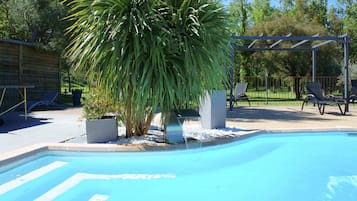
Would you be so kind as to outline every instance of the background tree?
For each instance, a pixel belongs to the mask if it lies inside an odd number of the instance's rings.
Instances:
[[[343,19],[338,16],[338,9],[337,9],[333,6],[331,6],[328,13],[327,20],[328,20],[327,24],[327,28],[329,33],[335,36],[338,36],[344,34],[343,27],[344,29],[343,20]]]
[[[289,13],[293,10],[294,6],[294,0],[280,0],[281,11],[282,15],[289,16]]]
[[[271,15],[273,11],[273,9],[270,4],[270,1],[262,0],[253,0],[253,1],[250,12],[252,14],[248,15],[250,16],[250,22],[252,22],[254,24],[260,23],[268,19]]]
[[[248,22],[249,24],[248,18],[249,18],[248,14],[248,10],[250,10],[250,4],[246,1],[248,0],[237,0],[232,2],[229,6],[229,14],[230,12],[229,18],[231,22],[232,26],[230,29],[234,35],[245,35],[246,32],[248,28]],[[234,67],[235,71],[234,72],[234,79],[238,82],[238,77],[241,82],[245,82],[245,77],[247,74],[248,69],[247,68],[247,63],[249,56],[252,52],[237,52],[234,56]],[[235,45],[242,45],[242,41],[231,41],[237,44]]]
[[[9,12],[8,3],[7,5],[8,0],[0,0],[0,37],[6,38],[10,38],[10,29],[9,16]]]
[[[341,0],[339,1],[344,9],[342,11],[344,27],[344,32],[348,34],[350,37],[350,58],[351,62],[356,63],[357,61],[357,1],[355,0]]]
[[[229,14],[229,19],[232,23],[232,27],[230,27],[230,30],[236,35],[241,35],[245,33],[248,27],[248,18],[249,18],[248,14],[248,10],[250,10],[250,4],[246,1],[248,0],[236,0],[231,3],[228,8]]]
[[[112,1],[104,0],[91,1],[83,0],[69,1],[73,12],[70,18],[75,23],[70,28],[73,38],[68,54],[72,60],[75,67],[79,70],[86,73],[91,79],[99,82],[104,91],[112,96],[115,100],[125,106],[122,119],[126,127],[126,136],[141,135],[146,133],[158,104],[165,118],[171,111],[184,105],[198,104],[200,98],[206,90],[221,88],[226,75],[225,64],[230,61],[228,52],[230,35],[228,31],[227,17],[223,8],[219,3],[212,1],[199,0],[183,1],[170,0],[164,1],[136,0],[131,1],[123,0]]]
[[[357,79],[357,1],[355,0],[339,0],[340,4],[341,4],[340,13],[343,17],[343,31],[349,35],[350,39],[349,43],[350,75],[353,79]]]
[[[31,0],[2,0],[0,6],[0,37],[19,40],[36,44],[39,47],[51,51],[62,52],[69,42],[65,34],[65,29],[69,26],[69,22],[62,19],[68,15],[68,9],[58,0],[39,0],[35,1]]]
[[[312,0],[310,4],[308,6],[308,21],[320,24],[325,26],[328,24],[327,15],[328,15],[327,10],[327,0]]]

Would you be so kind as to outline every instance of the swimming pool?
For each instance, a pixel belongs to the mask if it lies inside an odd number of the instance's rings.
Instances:
[[[38,154],[15,164],[0,168],[0,200],[139,200],[206,200],[279,201],[323,201],[327,200],[340,201],[357,201],[357,132],[315,132],[313,133],[265,134],[222,145],[190,150],[154,152],[129,152],[112,153],[51,151]]]

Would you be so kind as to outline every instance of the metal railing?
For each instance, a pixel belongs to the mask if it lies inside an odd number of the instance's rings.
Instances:
[[[312,80],[312,77],[291,76],[283,77],[271,76],[248,76],[239,82],[247,82],[248,84],[247,94],[249,98],[253,105],[256,104],[301,104],[301,102],[306,95],[305,90],[305,83]],[[339,80],[340,78],[336,76],[320,76],[315,79],[320,83],[326,94],[332,94],[338,96],[343,96],[343,80]],[[244,105],[248,103],[242,102],[238,104]]]

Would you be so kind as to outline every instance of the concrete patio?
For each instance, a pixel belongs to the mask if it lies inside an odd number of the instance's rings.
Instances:
[[[348,129],[357,129],[357,105],[350,105],[349,110],[345,115],[341,115],[337,106],[327,106],[324,115],[320,115],[318,109],[310,104],[305,106],[303,111],[301,111],[301,106],[271,106],[249,107],[240,107],[227,112],[227,126],[236,126],[240,128],[267,130],[271,131],[292,130],[305,130]]]

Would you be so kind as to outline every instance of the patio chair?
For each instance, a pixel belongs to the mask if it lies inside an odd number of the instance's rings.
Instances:
[[[36,107],[45,106],[47,106],[54,105],[59,93],[57,92],[45,92],[42,96],[40,100],[33,100],[27,101],[27,112],[32,112],[30,111]],[[23,104],[16,108],[18,110],[22,110],[24,109],[24,105]]]
[[[322,116],[324,114],[326,105],[337,105],[342,115],[345,115],[347,107],[347,102],[345,99],[336,97],[332,95],[325,95],[323,90],[318,82],[307,82],[305,86],[306,87],[307,97],[303,100],[303,104],[302,105],[301,110],[303,110],[305,104],[309,102],[312,102],[317,105],[319,111]],[[344,110],[342,110],[341,105],[345,105]]]
[[[233,93],[233,105],[238,103],[239,100],[246,100],[248,102],[249,106],[251,106],[248,96],[246,94],[248,83],[237,83],[235,87],[235,89]]]
[[[349,97],[349,102],[351,103],[355,103],[355,102],[357,99],[357,80],[351,80],[352,87],[351,89],[351,93]]]

